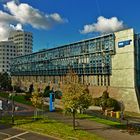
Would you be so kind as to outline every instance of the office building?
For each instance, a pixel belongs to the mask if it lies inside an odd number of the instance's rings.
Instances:
[[[17,56],[24,55],[32,53],[32,51],[33,47],[32,49],[33,43],[33,37],[31,32],[26,32],[18,30],[19,31],[12,31],[9,36],[8,40],[11,41],[13,41],[15,44],[17,48]]]
[[[20,31],[12,31],[9,36],[8,41],[1,41],[0,44],[0,72],[9,72],[10,66],[10,62],[11,58],[18,56],[29,54],[33,53],[32,52],[32,48],[33,42],[32,44],[33,40],[32,33],[28,32]]]
[[[65,77],[69,69],[72,68],[77,74],[79,78],[79,82],[90,85],[89,86],[90,91],[94,97],[98,97],[102,95],[102,93],[107,87],[111,97],[124,102],[125,110],[128,111],[140,112],[140,60],[139,62],[140,54],[140,35],[135,33],[132,28],[96,37],[68,44],[58,47],[37,52],[28,55],[17,57],[12,60],[11,69],[12,80],[14,84],[15,83],[20,81],[24,86],[26,86],[32,83],[37,84],[46,84],[51,82],[54,83],[60,83],[65,84]]]
[[[3,41],[1,42],[0,43],[0,72],[9,72],[10,68],[10,64],[9,66],[11,58],[15,57],[16,55],[17,57],[17,50],[15,44],[11,41]]]

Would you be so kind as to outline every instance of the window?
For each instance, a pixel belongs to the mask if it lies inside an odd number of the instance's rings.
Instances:
[[[99,87],[99,74],[97,77],[97,84]]]
[[[110,76],[108,74],[108,86],[110,86]]]

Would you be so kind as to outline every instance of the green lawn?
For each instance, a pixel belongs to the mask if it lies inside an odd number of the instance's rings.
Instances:
[[[32,105],[31,101],[25,100],[24,95],[19,95],[19,94],[15,96],[14,97],[14,101],[28,105]],[[9,94],[7,93],[0,93],[0,95],[1,97],[9,99]]]
[[[105,124],[106,125],[120,129],[126,129],[126,124],[122,124],[122,123],[109,120],[100,118],[98,117],[93,116],[86,114],[79,114],[78,113],[77,118],[84,119],[86,119],[97,122],[98,123]]]
[[[9,94],[7,93],[0,93],[0,97],[7,98],[8,98]]]
[[[119,124],[121,123],[112,121],[104,119],[103,119],[93,116],[85,114],[78,114],[77,117],[81,119],[87,119],[95,121],[99,123],[100,123],[112,126],[121,125]]]
[[[119,122],[110,121],[110,120],[103,119],[93,116],[85,114],[78,114],[77,117],[81,119],[87,119],[100,123],[104,124],[118,128],[125,128],[125,126],[120,124]],[[32,105],[31,101],[29,101],[25,100],[23,95],[19,95],[15,96],[14,100],[17,102],[29,105]],[[0,93],[0,96],[6,98],[8,98],[8,94],[2,93]],[[62,111],[60,110],[59,110],[60,112]],[[48,109],[47,106],[46,108]]]
[[[54,136],[60,138],[64,139],[65,140],[104,140],[104,139],[94,134],[86,132],[87,131],[77,130],[73,130],[73,127],[67,125],[63,123],[59,122],[58,121],[46,118],[46,117],[37,121],[33,121],[31,117],[17,117],[16,116],[15,123],[14,127],[36,132],[41,134]],[[3,120],[0,120],[0,122],[5,122],[7,123],[12,120],[9,120],[8,122],[8,118],[3,118]]]

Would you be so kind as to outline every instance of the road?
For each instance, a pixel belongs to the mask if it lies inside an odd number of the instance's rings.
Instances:
[[[41,135],[31,132],[18,129],[12,128],[12,127],[0,124],[0,140],[58,140],[58,139],[51,136],[45,136]]]

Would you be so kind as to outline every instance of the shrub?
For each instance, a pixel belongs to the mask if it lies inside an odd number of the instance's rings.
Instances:
[[[116,111],[120,110],[120,106],[118,101],[114,99],[109,97],[109,93],[106,91],[104,91],[102,96],[98,98],[94,98],[93,100],[93,104],[96,106],[101,106],[103,110],[103,111],[107,108],[113,108],[114,111]]]
[[[93,101],[93,105],[96,106],[100,106],[100,102],[102,102],[100,100],[102,99],[100,98],[94,98]]]
[[[56,91],[55,92],[55,98],[57,99],[61,99],[62,97],[62,92],[58,90]]]
[[[107,106],[107,99],[109,98],[102,98],[101,96],[100,102],[100,106],[106,108]]]
[[[51,91],[50,88],[50,86],[46,86],[46,88],[44,90],[43,97],[49,97],[51,95],[49,95]]]
[[[108,98],[106,104],[107,102],[107,107],[113,107],[114,109],[112,110],[116,111],[121,109],[120,108],[118,101],[112,98]]]
[[[107,90],[105,90],[102,95],[101,98],[107,99],[108,97],[109,99],[109,92],[108,94]]]
[[[25,100],[30,100],[32,96],[32,93],[31,95],[28,91],[25,96],[24,95]]]
[[[16,85],[13,86],[13,91],[14,89],[16,93],[21,93],[25,91],[23,90],[22,90],[20,86]]]
[[[31,95],[34,89],[33,85],[32,83],[29,87],[29,92]]]

